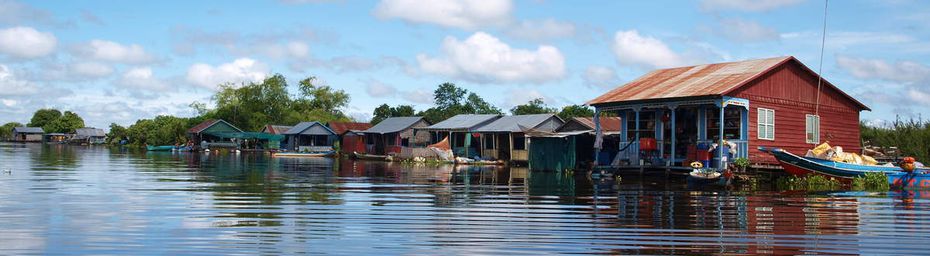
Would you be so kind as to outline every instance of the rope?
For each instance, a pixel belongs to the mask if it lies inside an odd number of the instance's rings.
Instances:
[[[818,79],[816,99],[815,110],[815,115],[819,116],[820,99],[821,95],[822,77],[822,71],[825,42],[827,15],[827,9],[829,0],[825,0],[824,15],[823,23],[822,38],[820,54],[820,61],[818,71]]]

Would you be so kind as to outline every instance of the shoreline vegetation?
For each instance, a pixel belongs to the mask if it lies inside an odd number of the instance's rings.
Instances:
[[[259,82],[236,84],[228,83],[220,86],[220,90],[211,97],[213,108],[202,102],[193,102],[189,105],[197,114],[192,117],[181,117],[169,115],[160,115],[152,118],[140,119],[127,127],[114,123],[109,124],[106,145],[127,145],[134,148],[142,148],[146,145],[167,145],[184,144],[188,141],[187,130],[208,119],[221,119],[248,131],[260,131],[264,125],[291,125],[306,121],[316,121],[321,123],[355,121],[344,112],[350,105],[350,95],[343,90],[322,84],[317,78],[312,76],[302,79],[295,85],[289,84],[283,75],[275,74]],[[373,110],[371,121],[372,125],[390,117],[421,116],[430,122],[435,123],[459,114],[505,114],[501,109],[488,102],[476,93],[447,82],[439,85],[433,93],[434,105],[418,112],[412,105],[393,105],[383,104]],[[29,123],[9,122],[0,127],[0,140],[10,139],[12,128],[21,126],[42,127],[46,132],[73,133],[76,129],[85,127],[84,120],[76,113],[69,111],[62,112],[55,109],[41,109],[35,112]],[[547,106],[543,99],[537,98],[509,110],[512,115],[555,113],[564,119],[575,117],[589,117],[594,115],[593,109],[580,105],[568,105],[560,109]],[[292,86],[297,93],[290,92]]]

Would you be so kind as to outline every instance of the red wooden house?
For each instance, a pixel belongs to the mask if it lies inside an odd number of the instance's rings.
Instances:
[[[835,146],[841,146],[848,152],[860,152],[859,112],[869,108],[820,77],[794,57],[781,57],[656,70],[589,101],[589,105],[594,106],[598,115],[604,112],[616,112],[623,118],[620,151],[613,155],[614,163],[665,165],[678,165],[692,160],[711,143],[720,143],[722,138],[736,145],[736,156],[722,157],[726,151],[716,151],[714,157],[717,161],[735,157],[748,157],[753,163],[774,163],[774,158],[758,150],[757,147],[778,147],[797,154],[805,154],[807,150],[826,140]],[[651,144],[647,150],[640,151],[640,141]]]

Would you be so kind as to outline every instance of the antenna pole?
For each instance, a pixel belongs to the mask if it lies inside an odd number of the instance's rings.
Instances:
[[[823,61],[825,42],[826,29],[827,19],[827,9],[829,0],[825,0],[824,14],[823,25],[821,46],[820,57],[820,61],[818,71],[818,80],[816,97],[815,110],[815,115],[819,116],[819,108],[821,95],[822,77],[822,71]]]

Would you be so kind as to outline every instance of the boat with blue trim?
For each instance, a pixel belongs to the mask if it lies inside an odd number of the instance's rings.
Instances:
[[[903,188],[930,189],[930,168],[922,167],[916,168],[911,172],[906,172],[900,166],[884,165],[868,165],[854,164],[822,159],[811,157],[802,157],[778,148],[768,148],[760,147],[758,150],[772,154],[779,162],[786,172],[798,176],[803,176],[814,174],[841,179],[850,179],[864,175],[871,172],[879,172],[885,174],[888,178],[888,182],[893,187]]]

